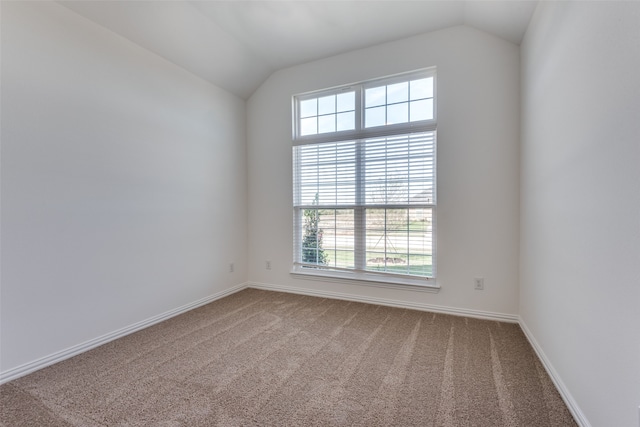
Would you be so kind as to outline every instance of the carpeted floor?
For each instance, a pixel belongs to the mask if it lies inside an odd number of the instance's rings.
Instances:
[[[518,325],[312,297],[248,289],[11,382],[0,387],[0,425],[5,426],[310,426],[533,426],[538,427],[576,425]]]

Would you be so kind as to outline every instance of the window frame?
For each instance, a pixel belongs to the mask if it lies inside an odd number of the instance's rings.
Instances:
[[[299,94],[292,97],[292,140],[294,146],[346,141],[360,141],[374,138],[413,134],[423,132],[433,132],[433,200],[429,203],[415,205],[405,204],[400,205],[403,209],[426,208],[431,210],[432,268],[432,276],[422,276],[365,270],[336,267],[311,267],[302,265],[302,211],[308,208],[301,204],[293,203],[294,215],[294,261],[291,273],[300,277],[332,281],[351,281],[378,286],[390,286],[395,288],[402,286],[437,292],[439,288],[436,282],[437,243],[436,238],[437,199],[436,195],[437,179],[437,84],[435,67],[428,68],[331,88]],[[411,122],[409,114],[408,122],[365,128],[366,115],[365,97],[366,89],[433,77],[433,89],[432,98],[433,118]],[[354,91],[354,129],[306,135],[301,135],[300,103],[304,101],[342,93]],[[358,233],[357,229],[361,227],[366,235],[366,226],[363,222],[363,211],[375,207],[357,202],[348,208],[354,209],[354,233]],[[354,256],[366,256],[366,243],[354,238]],[[299,173],[299,160],[293,157],[294,186]],[[341,206],[335,205],[326,209],[335,209]],[[406,102],[410,103],[411,99],[409,94]],[[385,98],[385,106],[390,105]],[[389,204],[388,209],[394,207]]]
[[[295,145],[313,144],[324,142],[334,142],[355,139],[363,139],[407,133],[435,130],[437,122],[437,83],[435,66],[425,69],[369,80],[362,82],[338,86],[331,88],[299,94],[292,97],[292,132],[292,139]],[[364,98],[366,89],[423,78],[433,77],[433,118],[420,121],[402,123],[365,128],[365,102]],[[300,135],[300,105],[301,101],[339,94],[351,90],[355,91],[355,129],[308,135]]]

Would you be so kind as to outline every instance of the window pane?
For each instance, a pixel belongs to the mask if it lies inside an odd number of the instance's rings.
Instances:
[[[422,120],[429,120],[433,119],[433,99],[424,99],[426,100],[414,101],[410,102],[410,121],[412,122]]]
[[[432,276],[432,256],[410,255],[408,265],[408,274],[422,276]]]
[[[408,99],[408,92],[409,86],[408,82],[399,83],[387,86],[387,104],[397,103],[402,102],[406,102]]]
[[[366,268],[384,268],[386,255],[387,245],[385,229],[385,213],[384,209],[367,209],[365,214],[366,218]]]
[[[424,79],[414,80],[410,82],[410,99],[413,100],[428,98],[433,98],[433,77],[429,77]]]
[[[374,230],[383,231],[385,227],[385,209],[371,208],[373,209],[366,209],[366,222],[367,230]]]
[[[367,162],[366,166],[365,187],[365,201],[369,204],[383,204],[387,203],[387,190],[385,166],[386,162]]]
[[[413,208],[409,210],[409,228],[412,233],[425,233],[431,231],[431,209],[427,208]]]
[[[335,261],[334,266],[342,268],[354,268],[354,251],[355,247],[354,240],[354,211],[351,209],[337,209],[335,219]]]
[[[371,107],[383,105],[386,103],[386,86],[380,86],[382,87],[370,88],[365,90],[365,107]]]
[[[317,115],[317,98],[313,98],[315,99],[304,100],[300,102],[300,116],[301,118],[313,116]]]
[[[324,253],[312,248],[303,248],[302,253],[302,262],[309,264],[313,264],[324,265],[324,261],[323,257]]]
[[[389,253],[387,257],[387,265],[386,271],[397,274],[408,274],[408,257],[406,253],[402,252],[396,253]]]
[[[319,225],[319,211],[316,209],[306,209],[302,211],[302,220],[303,222],[301,248],[302,246],[301,260],[304,263],[319,264],[324,264],[326,260],[326,255],[322,249],[322,231]]]
[[[384,244],[384,234],[377,234],[367,239],[367,243],[373,247],[371,248],[367,247],[366,258],[366,266],[373,266],[377,267],[384,266],[386,259],[386,254]]]
[[[342,229],[336,228],[336,237],[335,246],[337,250],[346,250],[353,251],[354,245],[354,232],[353,228],[347,229]],[[352,222],[351,224],[352,228],[353,226]]]
[[[337,95],[337,112],[351,111],[355,110],[355,92],[348,92],[346,93],[342,93]]]
[[[352,110],[351,112],[339,113],[337,116],[337,126],[336,130],[339,131],[347,130],[351,130],[355,129],[355,114]]]
[[[406,274],[408,255],[407,232],[408,217],[406,209],[370,209],[366,210],[367,226],[366,251],[366,270],[385,271]]]
[[[349,268],[354,268],[354,211],[350,209],[310,209],[303,212],[302,261],[306,263],[320,264],[332,267]]]
[[[366,209],[366,269],[376,271],[424,276],[431,275],[432,271],[432,235],[430,227],[431,209],[417,208],[413,209]]]
[[[406,123],[408,120],[408,103],[404,103],[389,105],[387,108],[387,124],[389,125],[399,123]]]
[[[354,204],[355,195],[356,145],[352,140],[347,142],[329,143],[297,146],[294,150],[294,158],[298,162],[294,182],[294,199],[298,205],[310,205],[329,206],[337,204]]]
[[[348,268],[353,269],[355,266],[354,258],[354,254],[353,250],[349,251],[335,250],[335,267],[342,268]]]
[[[316,134],[317,132],[317,118],[315,117],[311,117],[309,118],[301,119],[300,122],[300,133],[302,136],[307,135]]]
[[[367,252],[366,266],[366,270],[381,271],[386,271],[386,253],[382,252]]]
[[[365,110],[365,127],[370,127],[381,126],[386,124],[385,111],[386,108],[383,106],[381,107],[369,108]]]
[[[363,184],[361,189],[364,196],[364,203],[369,205],[386,203],[395,204],[408,204],[433,203],[434,191],[434,135],[431,131],[424,133],[366,140],[362,151],[364,171]]]
[[[329,95],[331,96],[322,97],[318,99],[318,113],[319,115],[335,113],[335,105],[336,99],[335,95]]]
[[[408,227],[408,209],[386,209],[386,227],[388,231],[402,231],[402,234],[406,235],[406,231]]]
[[[335,120],[336,118],[335,114],[332,114],[324,116],[318,116],[318,133],[335,132],[336,126]]]
[[[416,275],[432,275],[432,243],[431,209],[423,208],[409,209],[409,246],[408,250],[409,268],[408,273]]]

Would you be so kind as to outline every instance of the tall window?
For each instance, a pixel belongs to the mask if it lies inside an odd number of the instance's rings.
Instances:
[[[430,69],[296,96],[294,100],[293,170],[294,210],[294,271],[301,273],[433,286],[435,277],[435,262],[436,156],[435,69]]]

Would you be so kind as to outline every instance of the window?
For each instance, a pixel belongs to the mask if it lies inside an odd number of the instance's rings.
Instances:
[[[293,173],[294,205],[294,272],[299,273],[429,286],[435,286],[435,197],[436,161],[435,70],[429,69],[402,75],[301,95],[294,97]]]

